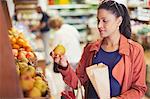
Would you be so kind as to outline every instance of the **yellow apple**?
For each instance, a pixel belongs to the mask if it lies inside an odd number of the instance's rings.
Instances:
[[[29,91],[28,96],[31,98],[37,97],[41,97],[42,94],[41,93],[39,89],[35,87],[33,87],[32,90]]]
[[[32,89],[34,85],[35,80],[29,75],[25,73],[21,75],[21,77],[20,81],[21,87],[23,90],[24,91],[28,91]]]
[[[65,47],[64,46],[59,44],[59,45],[56,46],[54,50],[54,53],[57,55],[64,55],[66,50],[65,51]]]
[[[17,66],[18,65],[20,69],[22,69],[29,66],[28,65],[26,62],[17,62]]]
[[[36,76],[35,75],[35,68],[33,66],[29,66],[27,67],[26,67],[22,69],[21,70],[21,74],[27,74],[32,77]]]
[[[35,80],[34,87],[38,88],[41,92],[41,93],[45,93],[48,87],[45,81],[41,80]]]
[[[43,79],[39,76],[34,77],[35,80],[41,80]]]
[[[35,69],[33,66],[28,66],[28,73],[30,73],[31,77],[34,77],[35,75],[36,70]]]
[[[23,62],[29,63],[28,62],[30,61],[26,58],[24,57],[20,60]]]

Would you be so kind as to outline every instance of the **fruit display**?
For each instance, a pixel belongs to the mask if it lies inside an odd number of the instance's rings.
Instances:
[[[17,30],[13,28],[10,30],[9,31],[9,36],[12,47],[12,53],[13,53],[16,65],[16,69],[18,76],[19,74],[19,79],[20,85],[22,89],[25,98],[26,97],[32,98],[39,97],[50,97],[50,92],[48,86],[48,84],[46,80],[44,75],[36,70],[36,65],[37,59],[35,53],[34,53],[32,48],[29,43],[25,38],[23,34]]]

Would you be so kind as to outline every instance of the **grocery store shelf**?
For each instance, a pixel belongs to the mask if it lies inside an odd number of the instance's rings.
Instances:
[[[70,4],[68,5],[52,5],[48,6],[49,11],[50,10],[55,9],[70,9],[83,8],[89,8],[89,5],[81,4]]]
[[[86,29],[86,25],[82,24],[78,24],[80,25],[73,25],[75,28],[79,30]]]
[[[65,19],[64,22],[70,24],[81,24],[85,22],[85,20],[81,19]]]
[[[15,4],[37,4],[38,2],[38,0],[13,0]]]
[[[145,19],[147,20],[143,19],[133,18],[130,19],[133,20],[143,22],[150,23],[150,20]]]
[[[62,16],[89,16],[90,14],[86,12],[70,12],[64,13],[64,12],[59,14]]]

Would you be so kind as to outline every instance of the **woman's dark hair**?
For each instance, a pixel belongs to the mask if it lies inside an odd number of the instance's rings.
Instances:
[[[121,24],[119,28],[119,30],[123,35],[129,39],[130,39],[131,35],[131,30],[130,17],[128,13],[128,11],[126,7],[122,4],[120,4],[114,1],[105,1],[103,2],[99,5],[98,10],[100,9],[104,9],[110,11],[115,15],[116,15],[116,17],[122,16],[122,20],[123,19]]]

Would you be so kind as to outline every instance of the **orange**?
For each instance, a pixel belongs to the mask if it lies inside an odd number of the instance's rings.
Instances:
[[[15,37],[13,37],[10,39],[11,43],[11,44],[15,44],[17,41]]]
[[[17,40],[17,44],[21,46],[24,44],[24,40],[20,38]]]
[[[30,46],[26,46],[28,47],[25,47],[25,49],[27,52],[31,52],[32,50],[32,48]]]
[[[64,55],[66,51],[65,47],[62,45],[59,44],[55,47],[54,52],[56,55]]]
[[[18,44],[14,44],[13,43],[12,48],[17,49],[21,48],[20,47]]]

